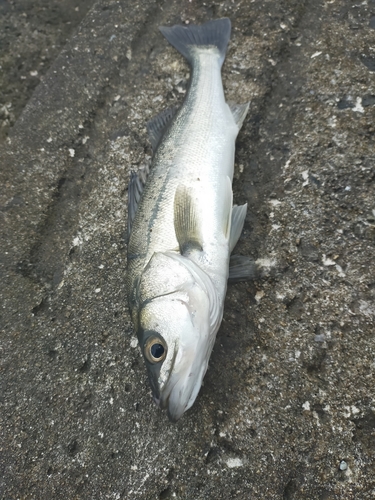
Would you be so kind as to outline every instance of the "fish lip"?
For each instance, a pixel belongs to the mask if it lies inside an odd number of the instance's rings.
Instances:
[[[201,387],[203,378],[206,371],[206,365],[202,364],[196,374],[193,377],[192,366],[189,366],[186,375],[181,377],[181,373],[176,377],[171,376],[161,392],[159,392],[159,399],[154,395],[154,400],[162,410],[167,410],[167,416],[171,422],[177,422],[183,415],[193,404],[198,394]],[[193,380],[192,386],[188,381]],[[174,372],[172,367],[171,374]]]
[[[164,397],[163,393],[160,394],[159,404],[159,407],[164,410],[166,409],[169,410],[169,406],[170,398],[172,392],[178,381],[177,381],[170,387],[172,388],[168,388],[168,391]]]
[[[171,367],[169,371],[169,376],[167,382],[164,386],[164,389],[161,391],[158,383],[156,390],[152,389],[152,394],[154,401],[160,409],[165,410],[168,406],[169,402],[169,398],[174,388],[178,381],[178,380],[173,383],[173,386],[170,382],[174,367],[177,354],[177,349],[175,348],[171,362]],[[167,391],[163,390],[167,388]]]
[[[168,387],[168,391],[164,396],[162,392],[158,399],[153,393],[153,399],[157,406],[162,410],[166,410],[168,418],[171,422],[175,423],[181,418],[184,413],[186,409],[186,404],[182,406],[178,406],[178,411],[171,412],[170,397],[174,389],[178,383],[178,379],[169,389]]]
[[[177,415],[173,415],[170,410],[169,403],[169,394],[166,399],[162,400],[161,398],[159,399],[154,396],[153,395],[153,399],[156,405],[162,410],[166,410],[167,414],[167,416],[170,422],[175,423],[179,420],[185,411],[185,406],[182,412]]]
[[[190,400],[189,398],[185,403],[181,404],[180,402],[177,404],[169,404],[169,399],[168,397],[168,401],[167,414],[168,418],[171,422],[176,423],[184,414],[184,413],[193,405],[189,404]]]
[[[163,410],[166,410],[168,418],[171,422],[176,423],[183,415],[189,406],[190,397],[193,391],[191,391],[187,400],[182,404],[180,400],[177,402],[171,402],[171,399],[173,392],[179,384],[180,380],[177,380],[170,389],[168,387],[168,392],[165,396],[161,395],[159,407]]]

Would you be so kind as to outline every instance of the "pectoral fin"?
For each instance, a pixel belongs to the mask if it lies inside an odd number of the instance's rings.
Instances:
[[[202,251],[203,247],[203,241],[199,225],[199,215],[193,198],[192,198],[190,190],[185,186],[179,185],[176,190],[174,202],[174,224],[176,237],[179,244],[181,254],[183,255],[194,250]]]

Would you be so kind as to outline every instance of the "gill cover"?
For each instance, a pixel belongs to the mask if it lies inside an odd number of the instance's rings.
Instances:
[[[138,338],[143,353],[154,398],[161,408],[168,410],[169,419],[177,421],[187,409],[193,404],[201,386],[204,375],[206,371],[216,332],[221,320],[222,309],[218,301],[217,295],[210,279],[199,267],[187,258],[176,253],[168,252],[166,253],[155,253],[146,267],[139,284],[138,295],[140,303],[138,323]],[[154,351],[160,358],[153,356],[149,348],[154,345],[158,346]]]

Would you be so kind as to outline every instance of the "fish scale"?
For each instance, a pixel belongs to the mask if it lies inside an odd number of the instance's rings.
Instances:
[[[135,214],[129,225],[131,229],[128,246],[128,263],[126,284],[130,310],[147,368],[154,399],[161,408],[167,409],[169,418],[175,422],[193,404],[201,386],[217,331],[221,323],[228,277],[230,253],[241,232],[247,207],[232,207],[232,183],[234,164],[235,140],[249,105],[230,108],[225,101],[221,72],[230,33],[230,19],[219,19],[200,26],[177,26],[160,29],[169,42],[186,57],[192,69],[189,88],[183,104],[174,116],[172,112],[164,112],[149,123],[150,137],[155,149],[150,172],[145,183],[133,178],[129,187],[129,197]],[[135,197],[131,191],[136,187],[143,190],[138,204],[134,203]]]
[[[195,188],[204,192],[206,196],[200,196],[199,207],[207,215],[201,223],[204,227],[206,247],[212,242],[216,243],[221,229],[220,216],[220,201],[217,196],[217,187],[228,175],[232,180],[234,157],[234,140],[238,130],[228,106],[225,102],[220,73],[220,65],[217,54],[209,54],[197,55],[194,61],[192,82],[186,101],[156,154],[153,164],[152,171],[142,196],[142,201],[138,209],[140,218],[142,216],[148,221],[148,225],[138,224],[137,213],[134,224],[137,229],[137,247],[148,241],[147,259],[156,251],[170,250],[178,245],[174,234],[173,217],[173,206],[175,190],[179,183],[194,184],[199,177],[200,187]],[[158,214],[155,218],[155,197],[159,198]],[[223,266],[215,255],[217,265],[221,270]],[[215,114],[216,121],[208,119]],[[160,182],[160,176],[164,176],[164,183]],[[217,92],[210,92],[213,87]]]

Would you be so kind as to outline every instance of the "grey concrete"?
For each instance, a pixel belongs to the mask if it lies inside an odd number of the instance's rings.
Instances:
[[[96,0],[1,0],[0,5],[0,141],[4,139],[15,122],[40,80],[46,73],[52,63]]]
[[[371,499],[375,497],[375,407],[374,394],[375,304],[375,219],[374,124],[375,106],[374,2],[250,1],[208,4],[196,1],[162,2],[98,0],[48,70],[1,147],[1,380],[0,497],[6,499],[136,499]],[[151,155],[144,123],[162,109],[183,100],[189,68],[160,35],[156,26],[187,21],[198,22],[224,16],[232,18],[233,34],[223,74],[227,98],[236,102],[253,101],[238,142],[234,188],[236,203],[249,202],[249,214],[236,252],[275,262],[275,272],[260,282],[233,285],[228,292],[225,314],[202,390],[194,407],[175,425],[152,404],[143,364],[128,315],[124,291],[126,208],[128,175]]]

